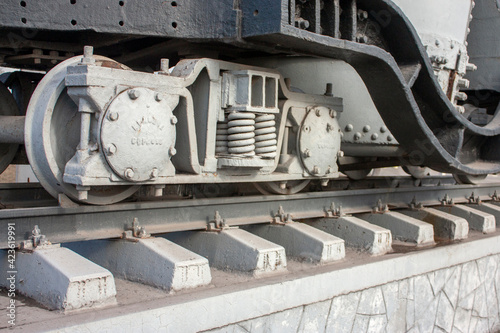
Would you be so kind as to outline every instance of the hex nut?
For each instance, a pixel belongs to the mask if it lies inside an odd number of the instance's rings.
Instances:
[[[116,112],[110,112],[108,116],[108,118],[110,121],[114,121],[118,120],[119,116],[120,115]]]
[[[117,148],[114,144],[110,144],[106,147],[105,151],[108,156],[111,155],[115,154],[117,150]]]
[[[131,179],[133,178],[135,174],[133,170],[130,168],[129,168],[125,170],[125,176],[127,179]]]
[[[134,100],[140,97],[140,91],[136,89],[132,89],[128,91],[129,98],[133,100]]]

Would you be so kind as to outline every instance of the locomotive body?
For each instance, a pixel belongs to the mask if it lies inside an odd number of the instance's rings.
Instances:
[[[493,108],[467,101],[467,93],[478,90],[477,79],[466,80],[475,66],[469,62],[466,41],[473,1],[440,1],[438,8],[454,8],[451,13],[433,9],[433,1],[344,0],[220,1],[214,4],[189,0],[160,2],[56,0],[49,3],[7,0],[0,18],[0,29],[4,37],[0,49],[2,65],[24,70],[4,75],[0,91],[2,109],[1,166],[9,165],[23,142],[30,164],[41,183],[54,197],[63,194],[78,202],[107,205],[127,198],[144,184],[160,196],[166,184],[253,183],[264,193],[290,194],[300,191],[312,180],[325,185],[342,172],[353,178],[365,177],[373,167],[404,166],[415,174],[424,167],[455,174],[461,182],[471,182],[487,174],[500,171],[500,155],[497,147],[500,131]],[[484,0],[476,8],[491,4]],[[499,78],[491,73],[489,82]]]

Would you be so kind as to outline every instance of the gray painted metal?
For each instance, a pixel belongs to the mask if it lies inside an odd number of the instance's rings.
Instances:
[[[485,184],[487,185],[433,186],[423,187],[358,190],[307,193],[285,196],[279,195],[223,198],[157,202],[130,203],[101,207],[97,206],[53,207],[0,210],[0,225],[16,224],[17,244],[29,237],[35,225],[39,225],[41,231],[49,241],[56,243],[121,237],[124,230],[131,227],[135,217],[150,234],[187,230],[204,230],[212,219],[215,211],[219,211],[228,225],[232,226],[259,223],[272,222],[280,207],[295,220],[329,216],[332,209],[336,210],[341,207],[344,213],[356,213],[371,212],[379,200],[393,208],[407,208],[410,203],[427,205],[441,205],[441,200],[447,195],[456,203],[467,203],[471,193],[485,201],[490,200],[496,191],[500,189],[500,184]],[[0,239],[0,248],[8,248],[6,239]]]

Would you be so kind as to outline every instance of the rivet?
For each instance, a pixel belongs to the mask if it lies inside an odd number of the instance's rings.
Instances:
[[[162,101],[164,97],[163,98],[163,94],[159,93],[156,93],[155,96],[155,100],[158,102]]]
[[[377,140],[378,138],[378,134],[374,133],[373,135],[372,133],[371,139],[373,140]]]
[[[386,126],[382,126],[380,129],[380,132],[383,133],[387,132],[388,128]]]
[[[135,174],[134,172],[131,168],[127,168],[125,171],[125,176],[127,179],[131,179],[133,178]]]
[[[169,153],[171,157],[172,156],[176,155],[177,151],[176,150],[172,145],[169,149]]]
[[[332,109],[331,108],[329,113],[331,118],[336,118],[337,114],[338,113],[334,110]]]
[[[333,125],[329,124],[327,124],[327,132],[329,132],[334,129]]]
[[[107,155],[112,155],[116,153],[117,149],[115,145],[113,144],[109,144],[108,146],[107,144],[105,151]]]
[[[351,132],[354,128],[352,124],[347,124],[345,128],[346,132]]]
[[[170,120],[171,124],[173,125],[177,124],[178,120],[176,116],[172,116]]]
[[[316,109],[315,112],[316,116],[320,117],[321,115],[321,110],[320,109]]]
[[[435,45],[438,46],[440,45],[440,42],[437,38],[435,41]]]
[[[119,114],[116,112],[110,112],[108,116],[108,119],[112,121],[116,121],[119,117]]]
[[[358,140],[361,139],[361,133],[357,132],[354,134],[354,140]]]
[[[134,100],[140,97],[140,91],[136,89],[132,89],[128,91],[129,98],[133,100]]]
[[[363,131],[366,133],[370,131],[371,129],[372,128],[368,125],[366,125],[363,127]]]
[[[387,140],[389,141],[391,141],[395,138],[391,135],[388,135]]]

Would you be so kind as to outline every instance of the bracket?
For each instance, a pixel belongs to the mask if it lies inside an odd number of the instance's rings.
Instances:
[[[467,198],[469,203],[472,204],[472,203],[479,204],[482,202],[480,198],[480,196],[476,196],[475,197],[474,192],[472,192],[471,196]],[[496,191],[494,195],[495,197],[496,193]],[[494,200],[492,196],[493,201]]]
[[[453,199],[447,194],[445,194],[444,198],[440,200],[442,205],[445,206],[450,206],[454,205]]]
[[[423,208],[423,207],[422,203],[416,201],[416,197],[414,196],[412,200],[409,204],[410,209],[414,210]]]
[[[326,211],[326,217],[335,218],[339,218],[345,215],[344,213],[341,205],[337,208],[334,202],[332,202],[330,207],[331,208]]]
[[[219,213],[219,211],[215,211],[214,219],[208,222],[207,226],[207,230],[210,231],[221,231],[229,229],[234,229],[238,227],[232,227],[228,226],[225,219],[223,219]]]
[[[31,251],[37,248],[38,247],[42,247],[51,245],[51,243],[47,240],[45,235],[42,234],[40,229],[39,229],[38,225],[35,225],[33,231],[32,229],[32,234],[28,239],[21,242],[21,250],[24,250]]]
[[[377,202],[377,206],[373,207],[372,212],[375,213],[381,214],[385,213],[389,211],[388,205],[386,203],[385,205],[383,204],[381,199],[380,198]]]
[[[273,218],[272,223],[277,224],[282,224],[282,225],[293,222],[291,214],[286,214],[282,206],[280,206],[278,211]]]
[[[133,241],[137,241],[137,239],[142,239],[151,237],[151,235],[147,233],[145,228],[140,226],[137,218],[133,219],[132,227],[127,229],[123,232],[122,237],[124,239]]]

